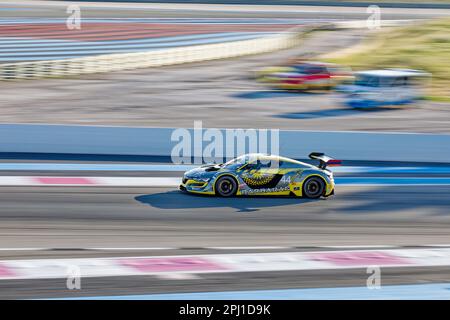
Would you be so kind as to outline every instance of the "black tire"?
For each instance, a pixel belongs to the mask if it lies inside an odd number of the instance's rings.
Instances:
[[[325,189],[325,185],[324,180],[318,177],[311,177],[306,180],[303,185],[303,196],[310,199],[317,199],[321,197],[324,193]]]
[[[236,181],[233,177],[226,175],[228,176],[223,176],[218,179],[215,184],[215,191],[216,195],[223,197],[230,197],[236,195],[238,189],[238,185]]]

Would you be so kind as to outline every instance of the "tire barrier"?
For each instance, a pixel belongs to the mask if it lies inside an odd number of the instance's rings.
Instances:
[[[104,72],[121,71],[143,68],[156,67],[212,60],[229,58],[275,51],[297,46],[302,41],[302,35],[306,32],[306,28],[296,28],[280,34],[256,39],[228,42],[216,44],[199,45],[143,52],[120,54],[111,54],[69,59],[0,64],[0,80],[10,80],[33,79],[52,77],[63,77]]]

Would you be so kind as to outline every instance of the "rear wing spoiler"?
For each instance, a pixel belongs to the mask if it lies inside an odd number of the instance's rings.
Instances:
[[[313,152],[309,154],[309,158],[318,160],[320,161],[318,167],[321,169],[326,169],[327,166],[336,166],[341,165],[342,161],[341,160],[337,160],[325,155],[324,153],[317,152]]]

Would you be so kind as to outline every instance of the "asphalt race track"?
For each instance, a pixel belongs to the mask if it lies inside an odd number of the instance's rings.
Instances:
[[[413,245],[447,243],[450,231],[449,198],[450,186],[405,186],[365,187],[339,187],[336,196],[327,200],[310,201],[291,198],[243,198],[225,199],[187,195],[170,188],[51,188],[2,188],[0,193],[1,243],[3,248],[34,247],[153,247],[256,246],[369,245]]]
[[[185,194],[171,188],[37,188],[1,188],[0,231],[1,259],[75,258],[79,257],[206,254],[218,252],[205,247],[252,247],[288,246],[306,250],[313,246],[393,245],[410,247],[448,243],[450,227],[448,186],[416,186],[392,187],[339,187],[336,196],[327,200],[310,201],[291,198],[243,198],[223,199]],[[39,298],[184,292],[188,284],[188,292],[316,287],[363,286],[366,278],[365,269],[346,270],[298,271],[293,272],[231,273],[216,275],[202,275],[193,279],[173,279],[169,281],[152,277],[137,277],[91,278],[83,281],[84,290],[73,292],[65,290],[65,279],[41,280],[0,280],[0,298]],[[399,268],[386,271],[385,284],[433,282],[448,279],[448,269],[438,268]],[[174,248],[176,251],[150,250],[133,251],[119,248],[165,248]],[[13,250],[32,247],[53,248],[49,250],[31,251]],[[91,248],[106,248],[110,251],[97,251]]]

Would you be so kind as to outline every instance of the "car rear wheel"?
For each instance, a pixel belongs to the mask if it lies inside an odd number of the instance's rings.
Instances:
[[[216,194],[222,197],[227,197],[234,196],[237,192],[238,186],[236,180],[230,176],[221,176],[217,181],[215,185],[215,188]]]
[[[303,185],[303,195],[308,198],[312,199],[316,199],[321,197],[323,195],[325,188],[325,184],[323,180],[321,178],[317,177],[311,177],[306,180]]]

